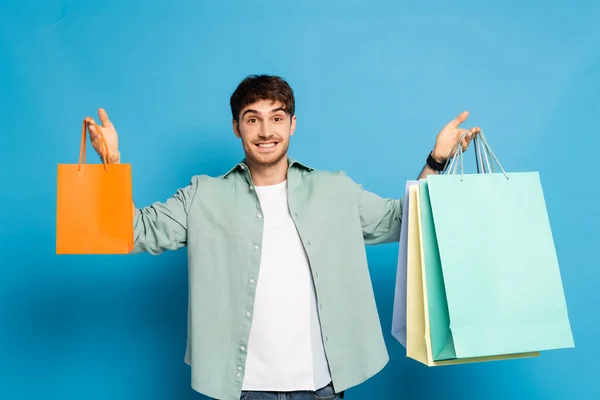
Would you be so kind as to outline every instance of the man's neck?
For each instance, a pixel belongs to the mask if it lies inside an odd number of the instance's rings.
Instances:
[[[248,163],[249,170],[253,181],[256,186],[263,186],[274,185],[283,182],[287,177],[288,162],[287,157],[284,157],[276,164],[269,166],[261,166]]]

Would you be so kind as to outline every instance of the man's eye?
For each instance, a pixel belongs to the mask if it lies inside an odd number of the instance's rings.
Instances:
[[[283,120],[284,119],[280,117],[276,117],[273,119],[277,122],[279,122]]]
[[[254,123],[258,120],[255,118],[249,118],[248,121],[248,123]]]

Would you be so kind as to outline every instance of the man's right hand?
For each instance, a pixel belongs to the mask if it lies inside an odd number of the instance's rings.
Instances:
[[[98,130],[101,130],[102,135],[104,138],[108,147],[108,162],[112,164],[116,164],[120,162],[120,156],[118,148],[118,135],[115,128],[109,119],[106,112],[102,107],[97,111],[102,125],[97,124],[92,117],[86,117],[85,120],[92,145],[100,157],[102,158],[105,150],[100,137]]]

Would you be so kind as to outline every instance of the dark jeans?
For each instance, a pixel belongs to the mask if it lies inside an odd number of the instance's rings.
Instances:
[[[342,399],[344,392],[339,393],[335,393],[333,387],[332,383],[331,383],[324,387],[313,391],[306,390],[302,391],[284,392],[269,392],[247,391],[243,391],[239,400],[333,400]]]

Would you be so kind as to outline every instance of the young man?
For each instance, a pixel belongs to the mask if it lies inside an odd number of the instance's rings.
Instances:
[[[233,131],[241,141],[246,157],[221,177],[194,176],[188,186],[180,189],[168,200],[134,210],[135,253],[147,252],[154,254],[187,246],[189,269],[188,339],[185,360],[192,368],[191,386],[196,391],[217,399],[334,399],[342,397],[344,390],[364,382],[382,369],[388,360],[366,261],[365,244],[386,243],[399,240],[402,200],[382,198],[365,190],[344,174],[316,170],[288,156],[288,147],[296,126],[294,94],[288,83],[277,76],[249,76],[241,82],[231,97]],[[420,177],[437,172],[463,133],[468,133],[461,145],[465,150],[479,129],[464,130],[458,127],[469,115],[464,112],[440,131]],[[99,109],[100,126],[87,116],[92,143],[99,155],[104,151],[98,136],[99,129],[106,139],[111,164],[120,162],[117,133],[104,110]]]

